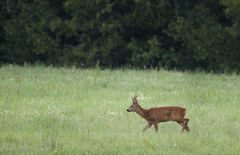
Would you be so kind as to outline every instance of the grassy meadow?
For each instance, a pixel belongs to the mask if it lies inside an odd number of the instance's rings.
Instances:
[[[125,155],[131,154],[184,155],[197,155],[216,154],[237,155],[240,151],[240,76],[234,75],[195,73],[159,70],[106,70],[90,69],[60,68],[44,67],[40,66],[34,67],[4,66],[0,68],[0,154],[74,154],[85,155],[83,154],[110,155],[118,154]],[[129,113],[125,111],[131,105],[131,98],[136,94],[143,108],[171,105],[182,106],[187,108],[187,112],[186,116],[190,119],[189,125],[191,132],[181,134],[181,128],[177,123],[171,122],[159,124],[159,132],[155,133],[153,127],[143,133],[142,130],[147,123],[135,113]]]

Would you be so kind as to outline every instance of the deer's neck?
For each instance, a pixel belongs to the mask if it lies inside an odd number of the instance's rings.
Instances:
[[[141,117],[145,118],[146,116],[146,111],[147,110],[143,109],[139,104],[138,107],[136,111],[136,113],[140,115]]]

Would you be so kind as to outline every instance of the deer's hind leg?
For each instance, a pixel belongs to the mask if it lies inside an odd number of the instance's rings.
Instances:
[[[184,121],[186,131],[189,132],[190,130],[190,128],[188,126],[189,119],[185,118]]]
[[[187,127],[189,120],[190,119],[184,118],[184,119],[184,123]]]
[[[188,133],[190,131],[189,127],[187,125],[184,121],[177,121],[178,124],[182,126],[182,132],[181,130],[182,134],[185,129]]]

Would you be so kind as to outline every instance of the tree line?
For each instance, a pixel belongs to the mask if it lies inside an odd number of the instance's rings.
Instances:
[[[32,64],[41,63],[48,65],[65,66],[90,67],[97,65],[110,68],[121,67],[160,68],[186,70],[196,70],[200,69],[210,71],[240,71],[240,0],[5,0],[0,2],[0,60],[1,64],[8,63],[21,64],[28,63]]]

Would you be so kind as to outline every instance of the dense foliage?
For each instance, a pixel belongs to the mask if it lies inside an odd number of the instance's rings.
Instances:
[[[239,71],[240,69],[240,2],[239,0],[163,0],[5,0],[0,2],[0,61],[3,63],[12,63],[23,64],[24,62],[31,63],[40,63],[57,65],[80,66],[85,67],[98,65],[108,67],[120,67],[124,66],[145,67],[162,67],[170,69],[202,69],[216,71]]]

